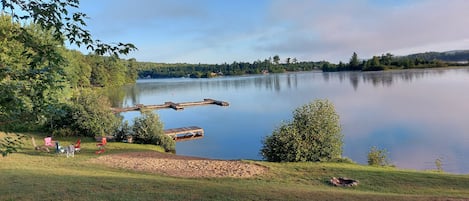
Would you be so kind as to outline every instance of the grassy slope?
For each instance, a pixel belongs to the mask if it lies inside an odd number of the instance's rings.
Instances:
[[[469,175],[458,175],[430,172],[407,171],[348,164],[326,163],[276,163],[258,162],[270,168],[269,173],[260,177],[247,179],[219,178],[209,178],[197,179],[169,177],[158,175],[127,170],[114,169],[89,163],[88,160],[95,157],[95,142],[90,139],[82,141],[82,153],[77,154],[75,158],[69,158],[52,154],[35,152],[29,142],[21,152],[0,159],[0,200],[156,200],[446,200],[450,198],[460,199],[469,198]],[[109,143],[105,154],[133,151],[139,151],[160,150],[152,146],[118,143]],[[333,176],[344,176],[360,180],[360,186],[352,188],[339,188],[330,186],[327,181]],[[67,144],[72,142],[76,139],[62,139],[62,143]],[[41,140],[35,140],[40,145]]]

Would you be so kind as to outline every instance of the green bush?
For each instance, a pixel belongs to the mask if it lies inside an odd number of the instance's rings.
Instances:
[[[120,119],[110,110],[111,105],[107,98],[96,91],[89,89],[81,89],[83,90],[76,91],[76,93],[69,102],[63,104],[54,111],[55,114],[50,119],[49,125],[51,130],[59,133],[60,134],[91,137],[109,135],[114,133],[120,123]]]
[[[134,135],[135,139],[134,139],[136,143],[148,144],[152,144],[161,146],[167,151],[175,151],[175,141],[170,137],[164,134],[163,128],[163,124],[160,120],[158,115],[150,111],[143,111],[141,117],[136,117],[134,120],[134,124],[132,128]]]
[[[386,149],[379,149],[375,146],[372,146],[368,154],[368,164],[372,166],[387,166],[390,164],[388,160],[387,153],[388,153]]]
[[[263,147],[261,150],[261,155],[269,161],[281,162],[292,161],[299,161],[301,153],[298,148],[299,144],[298,139],[299,141],[298,133],[295,127],[290,123],[284,123],[274,130],[272,135],[265,138],[263,142]]]
[[[266,137],[263,141],[263,146],[260,152],[263,157],[269,161],[281,162],[286,161],[292,162],[297,161],[329,161],[334,159],[341,158],[343,141],[342,140],[341,127],[339,123],[339,118],[332,103],[326,100],[317,100],[297,108],[293,113],[293,121],[290,123],[285,123],[275,129],[272,135]]]
[[[132,136],[133,132],[132,131],[132,126],[130,126],[128,121],[126,120],[127,121],[123,121],[120,126],[119,126],[115,132],[115,134],[116,140],[121,142],[128,139],[127,138],[128,136]]]

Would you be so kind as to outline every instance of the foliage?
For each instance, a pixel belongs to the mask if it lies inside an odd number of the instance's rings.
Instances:
[[[389,53],[384,54],[380,56],[374,56],[370,59],[361,61],[358,59],[358,55],[354,52],[348,64],[338,63],[340,64],[334,64],[326,62],[322,64],[321,68],[323,72],[348,71],[354,71],[358,70],[365,71],[379,71],[389,69],[400,69],[423,68],[429,68],[440,67],[453,66],[466,65],[464,64],[453,63],[450,61],[446,61],[438,59],[431,53],[427,53],[404,56],[395,56]],[[454,57],[460,59],[460,55],[465,55],[464,51],[461,51],[461,53],[453,53],[458,55],[458,57]],[[437,57],[442,59],[448,57],[443,56]],[[450,53],[439,53],[443,55],[447,55]]]
[[[343,141],[342,140],[341,127],[339,123],[339,118],[332,103],[326,100],[317,100],[297,108],[293,113],[293,121],[290,123],[285,123],[276,129],[271,136],[266,137],[263,141],[263,146],[261,150],[262,156],[269,161],[329,161],[334,159],[341,158]]]
[[[0,46],[2,50],[0,54],[0,89],[2,93],[2,97],[0,97],[0,122],[7,122],[12,121],[18,124],[44,124],[46,116],[54,106],[60,101],[63,87],[65,86],[63,73],[61,65],[64,61],[57,43],[51,35],[49,31],[44,30],[37,26],[31,25],[21,27],[19,23],[13,23],[10,17],[2,14],[0,17]]]
[[[132,130],[134,134],[136,143],[148,144],[152,144],[161,146],[167,151],[175,151],[175,141],[168,136],[164,134],[163,128],[163,124],[160,120],[158,115],[150,111],[143,111],[141,117],[136,117],[134,120],[134,124]]]
[[[111,134],[115,130],[121,120],[115,116],[110,109],[111,106],[107,98],[95,91],[83,89],[81,93],[72,99],[73,105],[72,118],[75,122],[71,126],[85,136],[102,136]]]
[[[76,91],[72,98],[70,103],[62,104],[60,108],[57,108],[57,113],[50,120],[51,129],[59,131],[65,135],[86,136],[91,137],[109,135],[113,133],[119,125],[120,120],[110,109],[110,104],[107,98],[96,91],[89,89],[82,89]]]
[[[279,162],[288,161],[300,161],[301,150],[299,148],[299,143],[300,137],[298,136],[298,132],[294,126],[290,123],[284,123],[274,130],[271,136],[266,137],[263,142],[263,146],[261,150],[262,156],[269,161]]]
[[[65,50],[64,45],[65,41],[78,46],[82,45],[100,55],[107,53],[115,57],[119,54],[125,54],[137,49],[133,44],[116,43],[118,45],[110,45],[94,39],[86,28],[85,18],[87,18],[86,14],[77,11],[79,7],[79,0],[39,0],[31,1],[9,0],[1,0],[0,29],[0,91],[2,95],[0,99],[0,124],[9,126],[1,129],[11,129],[36,128],[44,126],[46,122],[50,123],[51,129],[55,128],[53,122],[59,117],[63,117],[76,108],[67,110],[67,96],[64,91],[68,87],[88,87],[91,68],[84,63],[81,54]],[[72,128],[59,128],[58,133],[70,134],[66,129]],[[8,146],[7,142],[2,141],[0,146]]]
[[[273,61],[275,64],[279,64],[280,58],[278,55],[276,55],[273,57]]]
[[[66,65],[64,66],[64,70],[68,83],[70,87],[75,88],[90,87],[91,85],[90,80],[92,69],[88,62],[87,57],[82,54],[81,52],[72,50],[65,50],[63,53],[66,59]]]
[[[115,133],[116,140],[121,142],[128,139],[127,138],[128,136],[132,136],[133,132],[132,131],[132,126],[130,126],[128,120],[124,121],[120,124]]]
[[[442,165],[442,158],[440,157],[435,160],[435,165],[437,169],[438,172],[442,172],[444,171]]]
[[[413,54],[406,56],[407,58],[412,59],[420,59],[428,61],[438,60],[442,61],[453,62],[464,62],[468,60],[469,58],[469,50],[461,50],[457,51],[437,52],[429,52]]]
[[[17,152],[19,148],[21,148],[23,144],[23,139],[27,137],[26,136],[22,134],[16,133],[14,134],[10,133],[6,133],[0,132],[0,152],[2,155],[4,157],[14,152]]]
[[[379,71],[389,69],[427,68],[432,67],[438,67],[464,65],[455,63],[444,62],[437,59],[427,60],[426,57],[402,56],[398,57],[388,53],[378,56],[374,56],[370,59],[366,60],[360,60],[357,53],[355,51],[347,64],[340,61],[338,65],[327,61],[317,61],[319,62],[308,61],[298,62],[296,58],[286,58],[285,63],[280,63],[280,58],[277,54],[273,58],[255,61],[251,63],[247,62],[234,62],[230,64],[196,64],[178,63],[172,64],[162,63],[140,62],[133,61],[131,67],[138,69],[138,78],[165,78],[180,77],[203,78],[209,78],[215,76],[223,76],[269,73],[277,73],[303,71],[321,70],[325,72],[346,71]]]
[[[87,25],[84,19],[87,19],[87,14],[80,12],[73,12],[79,9],[79,0],[38,0],[32,1],[10,0],[1,0],[2,12],[9,13],[15,21],[25,20],[29,20],[47,30],[53,30],[52,34],[54,38],[62,43],[67,39],[70,44],[74,44],[78,46],[85,46],[87,49],[92,50],[97,54],[102,55],[108,53],[116,56],[119,54],[127,54],[132,51],[136,50],[136,48],[133,44],[127,43],[117,43],[117,45],[110,45],[94,39],[91,34],[86,28]]]
[[[277,73],[301,71],[309,71],[321,68],[323,62],[299,62],[285,63],[273,64],[270,60],[266,59],[263,61],[255,61],[251,63],[247,62],[234,62],[230,64],[225,63],[223,64],[170,64],[162,63],[140,62],[135,62],[134,65],[138,71],[138,77],[143,78],[159,78],[180,77],[203,78],[209,77],[213,75],[220,76],[227,75],[225,76],[250,74],[271,73]]]
[[[370,150],[367,157],[368,159],[368,165],[375,166],[387,166],[390,164],[388,160],[387,153],[388,153],[386,149],[379,149],[375,146],[372,146]]]
[[[360,69],[360,66],[357,53],[355,52],[353,52],[353,54],[350,60],[349,65],[351,70],[356,70]]]

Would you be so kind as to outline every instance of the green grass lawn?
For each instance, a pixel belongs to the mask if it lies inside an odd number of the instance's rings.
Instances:
[[[0,200],[453,200],[469,200],[469,175],[458,175],[434,172],[426,172],[373,167],[353,164],[335,163],[274,163],[253,161],[271,169],[267,174],[253,178],[244,179],[226,178],[182,178],[165,176],[128,170],[110,168],[89,162],[90,159],[99,157],[94,153],[97,149],[95,140],[91,139],[82,139],[82,151],[71,158],[60,155],[35,151],[29,140],[19,152],[0,159]],[[141,151],[161,151],[161,148],[148,145],[141,145],[109,142],[105,154]],[[338,177],[342,176],[359,180],[360,184],[356,187],[348,188],[332,187],[328,182],[332,176]],[[69,144],[75,142],[76,138],[59,139],[62,145]],[[36,136],[36,144],[42,144],[42,137]]]

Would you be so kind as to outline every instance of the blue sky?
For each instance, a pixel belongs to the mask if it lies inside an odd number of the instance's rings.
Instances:
[[[461,0],[247,0],[81,0],[81,11],[87,13],[90,18],[87,22],[88,28],[95,37],[105,42],[129,42],[135,44],[140,50],[125,57],[145,61],[172,63],[184,62],[189,63],[231,63],[235,61],[253,62],[277,55],[283,60],[288,57],[296,58],[300,61],[314,61],[325,60],[333,62],[348,61],[353,52],[357,52],[360,58],[367,58],[389,52],[398,55],[430,51],[442,51],[462,49],[469,49],[469,1]]]

